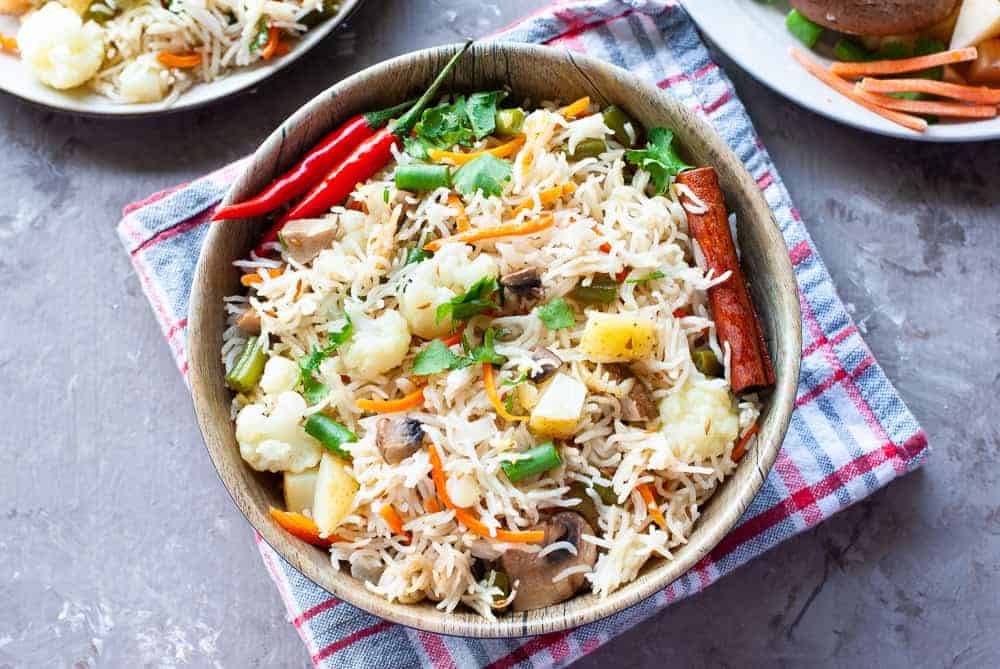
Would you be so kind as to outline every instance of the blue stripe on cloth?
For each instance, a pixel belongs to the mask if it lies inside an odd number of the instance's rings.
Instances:
[[[923,432],[857,334],[803,223],[796,218],[789,195],[724,72],[712,62],[691,21],[673,2],[640,0],[560,1],[492,39],[508,41],[546,42],[568,35],[572,47],[609,60],[664,88],[712,122],[761,185],[789,249],[796,249],[796,276],[804,301],[804,347],[813,351],[803,359],[799,396],[805,403],[795,412],[777,464],[729,537],[701,564],[662,592],[617,615],[567,633],[525,639],[477,640],[442,637],[390,625],[345,603],[331,601],[330,595],[301,575],[261,541],[258,547],[289,611],[318,666],[326,668],[479,667],[488,665],[530,667],[564,666],[675,601],[692,594],[811,525],[821,521],[924,461],[928,452]],[[126,215],[118,230],[183,371],[185,322],[192,275],[206,228],[196,217],[217,202],[241,165],[236,164],[138,207]],[[851,375],[861,370],[854,378],[835,378],[836,367]]]

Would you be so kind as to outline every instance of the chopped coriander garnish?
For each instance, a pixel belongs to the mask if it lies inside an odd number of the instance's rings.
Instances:
[[[626,160],[649,174],[656,189],[656,194],[661,195],[666,192],[670,184],[671,179],[681,172],[692,167],[683,161],[672,146],[674,135],[672,131],[668,129],[658,127],[650,130],[646,147],[642,149],[628,150],[626,154]]]
[[[452,179],[455,190],[464,195],[470,195],[480,189],[486,196],[501,195],[504,183],[510,180],[512,172],[512,167],[510,162],[496,157],[489,153],[485,153],[462,166],[453,175]]]
[[[410,249],[409,249],[403,266],[421,262],[432,257],[432,253],[420,247],[415,247]]]
[[[466,321],[483,312],[497,308],[497,304],[489,298],[500,289],[496,277],[484,276],[473,284],[467,292],[454,298],[448,302],[438,306],[436,313],[436,322],[439,323],[450,317],[453,322]]]
[[[493,91],[491,92],[477,92],[469,96],[466,106],[467,114],[474,136],[478,140],[494,133],[496,126],[496,120],[497,103],[507,95],[505,91]]]
[[[529,374],[525,372],[515,379],[505,380],[501,381],[501,385],[506,386],[513,387],[518,385],[524,382],[529,379]]]
[[[626,280],[626,283],[633,284],[639,284],[648,282],[654,280],[660,279],[665,277],[665,274],[661,271],[657,270],[646,275],[638,278],[630,278]]]
[[[466,358],[454,354],[449,347],[439,340],[434,340],[423,350],[416,355],[411,373],[418,375],[427,375],[460,368],[468,366],[471,362]]]
[[[572,327],[575,323],[574,315],[572,310],[563,298],[556,298],[548,303],[538,306],[536,312],[539,318],[548,330],[557,330]]]
[[[327,336],[327,345],[321,349],[314,349],[310,355],[299,361],[300,373],[300,379],[303,390],[303,395],[309,404],[316,404],[326,396],[328,388],[314,377],[314,373],[325,359],[334,353],[341,346],[349,340],[353,334],[353,325],[349,316],[345,313],[346,324],[338,330],[331,330]]]

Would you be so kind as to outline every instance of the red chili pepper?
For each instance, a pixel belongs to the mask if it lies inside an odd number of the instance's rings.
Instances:
[[[265,245],[278,240],[278,234],[288,221],[321,215],[346,198],[354,189],[358,183],[363,183],[388,164],[392,158],[392,146],[401,146],[402,138],[409,134],[426,107],[437,95],[439,89],[459,59],[472,44],[470,40],[451,58],[426,91],[406,113],[398,119],[361,142],[342,162],[335,167],[267,232],[256,249],[259,256],[266,253]]]
[[[220,208],[214,215],[212,220],[224,220],[262,216],[276,209],[304,192],[323,178],[328,171],[348,156],[353,149],[383,126],[392,118],[413,104],[412,100],[384,110],[357,115],[326,136],[298,163],[259,194],[250,200]]]

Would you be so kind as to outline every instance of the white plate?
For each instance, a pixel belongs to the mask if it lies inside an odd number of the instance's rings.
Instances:
[[[682,0],[683,6],[705,34],[733,61],[759,81],[798,104],[826,117],[860,129],[884,135],[920,141],[945,142],[961,142],[982,141],[1000,138],[1000,118],[971,122],[934,124],[922,135],[894,124],[841,96],[810,75],[788,55],[791,45],[806,49],[785,29],[784,18],[788,10],[788,2],[781,1],[770,4],[757,0]],[[810,53],[817,60],[830,62],[817,54]]]
[[[96,116],[119,117],[149,116],[198,107],[223,98],[260,82],[288,65],[308,51],[328,35],[359,5],[362,0],[340,0],[340,12],[312,28],[296,43],[288,54],[268,62],[262,62],[246,68],[240,68],[213,82],[197,84],[184,93],[171,105],[162,102],[145,104],[125,104],[115,102],[83,88],[67,92],[49,88],[34,79],[17,57],[0,52],[0,90],[57,110]],[[15,17],[0,15],[0,33],[15,35],[20,21]]]

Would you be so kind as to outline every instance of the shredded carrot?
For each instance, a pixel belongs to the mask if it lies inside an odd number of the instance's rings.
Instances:
[[[746,454],[746,447],[749,441],[759,430],[759,424],[755,422],[740,439],[734,447],[731,456],[734,461],[738,461]]]
[[[567,118],[573,118],[579,116],[588,110],[591,102],[589,96],[585,96],[560,109],[557,113]]]
[[[606,253],[606,254],[611,252],[612,248],[611,244],[607,242],[605,242],[600,245],[599,250],[604,253]]]
[[[812,75],[849,99],[877,114],[897,124],[917,132],[924,132],[928,125],[926,121],[918,117],[886,109],[866,100],[856,93],[853,86],[846,81],[836,76],[794,47],[789,50],[792,57],[798,62]]]
[[[855,90],[858,95],[864,99],[888,109],[919,114],[926,114],[956,118],[992,118],[998,115],[997,105],[978,105],[959,102],[951,102],[902,99],[863,90],[859,85]]]
[[[554,219],[551,214],[547,213],[534,220],[521,223],[507,223],[491,228],[485,228],[465,231],[452,236],[432,241],[424,246],[424,250],[436,251],[443,245],[447,243],[467,243],[496,238],[532,234],[547,229],[553,225]]]
[[[271,506],[268,513],[282,528],[294,536],[309,543],[320,546],[329,547],[332,543],[346,540],[337,534],[331,534],[325,538],[320,536],[320,530],[312,519],[300,513],[284,511]]]
[[[461,232],[467,231],[470,227],[469,219],[461,198],[455,194],[449,194],[447,202],[450,207],[457,209],[458,213],[456,216],[457,229]]]
[[[547,206],[552,204],[560,198],[564,196],[573,194],[576,189],[576,185],[572,181],[546,189],[540,192],[538,199],[541,206]],[[529,210],[534,207],[534,201],[530,201],[516,207],[513,211],[510,217],[515,218],[523,211]]]
[[[5,51],[13,53],[18,52],[18,44],[15,37],[0,33],[0,51]]]
[[[830,72],[836,76],[848,78],[875,75],[892,75],[923,70],[937,66],[946,65],[975,60],[978,56],[978,51],[974,46],[961,49],[940,52],[933,54],[903,59],[862,62],[836,62],[831,65]]]
[[[415,391],[399,399],[393,400],[383,400],[361,399],[357,400],[356,404],[358,408],[371,413],[392,413],[402,411],[422,405],[425,398],[423,397],[424,387],[420,387]]]
[[[426,152],[432,160],[458,166],[462,165],[488,153],[498,158],[505,158],[514,154],[525,142],[527,136],[520,134],[509,141],[491,149],[466,153],[447,151],[436,149],[430,149]]]
[[[261,51],[261,55],[262,59],[267,60],[275,55],[281,42],[280,41],[280,31],[276,26],[271,26],[268,30],[268,39]]]
[[[666,521],[662,513],[648,484],[642,483],[636,486],[646,505],[648,512],[653,519],[664,531],[668,531]]]
[[[446,337],[444,337],[439,340],[446,345],[444,346],[450,347],[455,345],[461,343],[462,339],[461,333],[457,333]]]
[[[391,504],[386,504],[381,507],[379,513],[393,532],[406,537],[405,543],[409,543],[410,534],[404,530],[402,519]]]
[[[981,86],[971,86],[920,78],[884,79],[866,78],[858,84],[861,90],[872,93],[899,93],[908,92],[928,94],[972,103],[1000,105],[1000,90]]]
[[[424,504],[427,510],[432,513],[438,513],[441,509],[440,505],[435,497],[431,497],[426,500]]]
[[[282,41],[278,43],[275,52],[275,56],[284,56],[290,52],[291,48],[286,42]]]
[[[542,543],[545,539],[545,534],[543,530],[512,531],[501,529],[496,529],[495,534],[491,534],[490,529],[480,520],[464,509],[455,505],[448,495],[446,487],[446,479],[440,457],[435,447],[432,443],[428,448],[429,459],[432,467],[431,475],[439,497],[446,507],[454,511],[456,515],[456,520],[473,532],[483,537],[511,543]]]
[[[511,414],[504,406],[499,397],[496,387],[493,367],[491,363],[483,363],[483,380],[487,396],[493,405],[498,415],[509,421],[525,421],[530,418],[527,416],[519,416]]]
[[[264,282],[259,272],[255,272],[242,275],[240,281],[243,286],[247,287]],[[275,278],[282,275],[285,269],[278,267],[280,268],[268,268],[264,270],[270,278]]]
[[[157,60],[166,67],[184,69],[189,69],[198,66],[202,61],[202,53],[175,54],[165,51],[161,51],[157,56]]]

